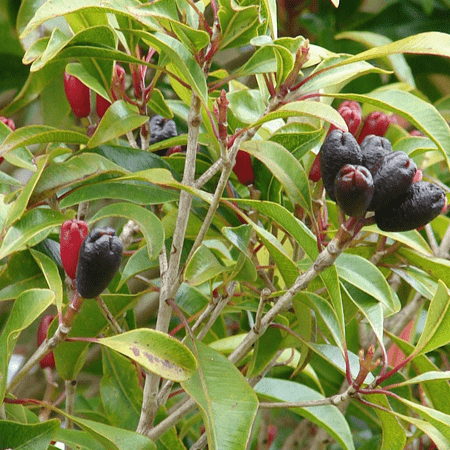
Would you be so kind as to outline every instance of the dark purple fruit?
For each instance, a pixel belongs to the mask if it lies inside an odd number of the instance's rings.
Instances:
[[[96,298],[107,287],[113,278],[119,267],[121,262],[123,247],[121,240],[117,237],[114,229],[110,227],[94,228],[84,240],[80,248],[78,264],[76,276],[76,286],[77,290],[82,297],[89,298]]]
[[[399,197],[391,203],[375,212],[375,220],[378,226],[381,230],[395,232],[412,230],[424,226],[438,216],[443,209],[446,203],[446,198],[443,189],[436,185],[428,182],[421,181],[412,184],[409,188],[406,193]]]
[[[342,167],[347,164],[358,165],[362,165],[362,156],[360,148],[354,137],[351,133],[336,129],[331,132],[324,141],[320,151],[320,167],[324,186],[330,198],[335,201],[334,185],[336,177]]]
[[[407,192],[413,181],[417,168],[415,163],[403,152],[399,151],[387,155],[377,163],[378,169],[373,168],[372,171],[374,183],[374,194],[369,209],[375,211],[385,206],[398,197]]]
[[[159,115],[155,115],[150,118],[150,145],[160,142],[178,135],[176,125],[173,120],[168,120]],[[156,155],[157,154],[164,156],[167,149],[155,151]]]
[[[335,181],[335,194],[337,203],[344,211],[347,215],[357,217],[364,215],[372,199],[374,191],[374,186],[372,176],[369,170],[363,166],[356,166],[347,164],[340,169]]]
[[[386,138],[371,134],[365,137],[363,141],[360,146],[362,154],[362,164],[370,170],[383,158],[392,152],[392,147],[390,141]]]

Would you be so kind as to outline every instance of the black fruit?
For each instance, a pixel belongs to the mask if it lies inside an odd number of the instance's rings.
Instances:
[[[322,175],[323,183],[328,195],[332,200],[336,201],[334,190],[335,179],[341,168],[346,164],[357,165],[362,165],[362,156],[360,148],[354,136],[350,133],[336,129],[331,132],[326,139],[323,144],[320,151],[320,166]]]
[[[369,170],[363,166],[356,166],[347,164],[340,169],[335,181],[335,190],[336,202],[344,211],[347,215],[357,217],[364,215],[372,199],[374,191],[374,186],[372,176]]]
[[[446,203],[445,192],[438,186],[428,182],[421,181],[412,184],[409,188],[406,193],[399,197],[391,203],[375,212],[375,220],[378,226],[382,230],[395,232],[412,230],[423,226],[434,219],[440,214]]]
[[[119,267],[121,262],[123,247],[121,240],[117,237],[114,229],[110,227],[94,228],[84,240],[80,248],[76,278],[76,286],[77,290],[82,297],[89,298],[96,298],[107,287],[113,278]]]
[[[372,134],[365,137],[363,141],[360,146],[362,154],[362,164],[370,170],[372,170],[372,167],[376,166],[377,162],[392,152],[392,147],[390,141],[386,138],[378,136]]]
[[[176,125],[173,120],[168,120],[159,115],[153,115],[150,120],[150,145],[157,143],[170,138],[178,136]],[[167,149],[163,149],[155,152],[161,156],[165,156]]]
[[[376,166],[372,168],[372,172],[374,184],[374,194],[369,209],[375,211],[385,206],[398,197],[406,193],[413,181],[417,168],[415,163],[404,152],[399,151],[389,154],[379,161]]]

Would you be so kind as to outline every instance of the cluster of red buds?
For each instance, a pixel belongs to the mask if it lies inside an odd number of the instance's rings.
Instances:
[[[80,119],[89,116],[91,112],[91,90],[84,83],[74,76],[64,72],[64,83],[65,93],[74,114]],[[111,89],[111,95],[114,100],[121,99],[123,96],[125,88],[125,71],[120,65],[116,64],[114,67],[114,71]],[[111,104],[111,102],[98,94],[96,94],[96,110],[98,118],[102,118]]]

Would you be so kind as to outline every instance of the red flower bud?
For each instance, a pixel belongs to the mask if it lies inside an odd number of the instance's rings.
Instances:
[[[347,108],[347,107],[361,115],[362,113],[361,107],[359,103],[355,101],[345,100],[347,101],[342,102],[339,107],[338,110],[339,114],[342,108]]]
[[[99,118],[102,118],[106,112],[109,107],[111,106],[111,102],[98,94],[96,96],[96,111]]]
[[[235,166],[233,167],[233,171],[236,175],[240,183],[247,185],[253,184],[255,180],[252,164],[251,158],[249,154],[243,151],[239,150],[237,153]]]
[[[355,136],[358,130],[361,123],[362,119],[361,113],[352,109],[348,107],[344,107],[339,109],[338,111],[343,118],[347,125],[348,130],[351,134]]]
[[[61,228],[60,245],[60,253],[63,266],[67,274],[71,279],[75,279],[78,261],[80,247],[84,239],[88,234],[88,225],[83,221],[74,219],[64,222]]]
[[[387,115],[379,111],[374,111],[368,115],[364,121],[364,123],[359,135],[358,140],[359,145],[363,141],[366,136],[372,134],[379,136],[384,136],[386,133],[390,124],[390,120]]]
[[[76,77],[64,72],[64,85],[66,96],[73,111],[75,115],[79,118],[87,117],[90,113],[90,89],[85,85]]]
[[[9,118],[7,118],[3,116],[1,116],[0,119],[0,121],[4,123],[6,125],[13,131],[15,131],[15,125],[13,120]]]
[[[47,339],[47,335],[49,327],[52,322],[54,317],[51,315],[45,315],[41,320],[38,330],[37,336],[38,346],[39,346]],[[52,351],[45,356],[45,357],[41,359],[40,364],[43,369],[47,367],[54,368],[55,366],[55,361],[53,351]]]
[[[321,178],[322,177],[320,165],[320,154],[321,153],[317,154],[315,159],[311,167],[309,174],[309,179],[314,182],[318,182]]]

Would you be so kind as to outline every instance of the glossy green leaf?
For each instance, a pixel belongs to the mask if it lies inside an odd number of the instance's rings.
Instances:
[[[449,343],[450,341],[450,296],[447,288],[440,280],[438,289],[428,309],[427,318],[422,334],[417,344],[415,352],[420,353],[426,353]]]
[[[71,380],[75,378],[83,367],[90,343],[88,342],[69,342],[65,341],[58,345],[54,350],[56,368],[60,377],[64,380]],[[81,309],[76,316],[71,332],[69,333],[69,337],[95,337],[104,332],[110,326],[99,308],[97,302],[90,300],[86,300]],[[117,294],[102,294],[102,298],[114,317],[118,320],[123,317],[124,312],[132,308],[137,301],[137,295]],[[56,329],[56,324],[50,328],[50,332],[54,332]]]
[[[10,209],[4,226],[8,227],[21,217],[25,211],[30,197],[41,176],[47,162],[48,157],[44,157],[42,158],[38,158],[36,162],[36,171],[31,177],[21,191],[19,195],[15,200]]]
[[[290,408],[291,411],[311,421],[329,433],[338,443],[343,449],[350,450],[354,449],[352,434],[349,426],[344,416],[336,406],[330,405],[322,405],[322,406]],[[285,380],[266,377],[259,382],[255,387],[255,391],[264,398],[276,401],[292,402],[311,401],[323,399],[322,395],[316,391],[308,387],[292,381]]]
[[[90,73],[79,63],[69,63],[65,68],[65,72],[75,77],[92,90],[105,98],[108,98],[108,92],[105,87],[103,83],[100,82],[98,78],[94,76]],[[95,95],[92,92],[91,95]]]
[[[285,119],[290,117],[303,116],[308,116],[322,120],[324,120],[337,128],[347,131],[347,126],[344,120],[335,109],[325,103],[308,101],[297,101],[295,102],[287,103],[275,111],[265,115],[260,119],[253,123],[250,127],[257,127],[268,121],[282,118]]]
[[[198,312],[202,309],[209,303],[210,299],[209,292],[207,294],[205,291],[205,285],[196,286],[192,286],[187,283],[183,282],[177,292],[175,299],[178,305],[190,316]],[[207,288],[209,289],[209,282]]]
[[[370,394],[369,401],[384,408],[384,410],[376,408],[374,409],[380,421],[383,435],[382,445],[379,450],[404,450],[406,442],[406,434],[405,430],[397,418],[393,414],[389,412],[391,409],[390,405],[385,395],[376,394],[371,396]]]
[[[60,427],[55,436],[55,440],[62,442],[68,446],[70,446],[75,449],[77,445],[84,449],[89,450],[103,450],[106,448],[103,446],[89,434],[84,431],[78,430],[72,430],[61,428]]]
[[[127,8],[140,5],[137,0],[113,0],[108,2],[108,4],[100,4],[95,0],[80,0],[75,3],[66,1],[62,2],[55,0],[50,0],[37,10],[35,14],[27,24],[21,34],[21,40],[37,27],[50,19],[78,11],[86,10],[92,13],[98,12],[102,13],[109,12],[111,13],[129,15]]]
[[[24,291],[34,288],[46,288],[48,285],[43,275],[41,270],[28,250],[21,252],[15,252],[10,255],[6,264],[2,268],[0,272],[0,301],[15,299]]]
[[[221,264],[212,251],[202,244],[195,252],[190,259],[186,267],[184,274],[184,280],[194,286],[201,284],[209,280],[213,279],[217,276],[229,270],[229,269]]]
[[[77,183],[94,179],[100,175],[118,176],[128,172],[127,171],[103,157],[99,155],[88,153],[83,153],[72,157],[65,161],[51,164],[44,169],[43,173],[34,190],[33,194],[30,199],[30,204],[38,203],[61,190],[77,184]]]
[[[84,145],[88,142],[88,138],[83,134],[73,131],[58,130],[58,129],[52,127],[41,125],[29,125],[31,126],[22,127],[10,134],[9,134],[0,146],[0,156],[13,150],[20,147],[33,144],[41,144],[53,142],[60,142]]]
[[[91,217],[89,222],[93,223],[106,217],[118,216],[130,219],[137,223],[146,240],[148,253],[150,259],[156,258],[161,250],[164,240],[164,231],[161,222],[155,214],[148,210],[140,206],[130,203],[115,203],[106,206]]]
[[[259,90],[251,89],[243,89],[230,92],[227,96],[227,100],[229,101],[229,111],[236,120],[240,122],[238,125],[243,124],[250,124],[258,119],[263,113],[266,106],[264,97]]]
[[[37,424],[22,424],[4,420],[0,420],[0,448],[5,449],[24,450],[28,449],[39,450],[47,450],[52,440],[60,426],[60,421],[56,419]]]
[[[164,97],[161,91],[155,88],[152,92],[152,95],[148,103],[149,108],[156,114],[158,114],[166,118],[172,118],[173,114]]]
[[[44,254],[33,249],[30,249],[31,254],[41,269],[44,275],[48,285],[49,289],[53,291],[55,295],[55,301],[58,311],[61,311],[62,307],[63,299],[63,284],[61,278],[59,274],[58,268],[54,261],[49,257]]]
[[[208,445],[210,450],[217,450],[231,447],[235,450],[245,450],[250,436],[252,424],[257,412],[258,402],[254,392],[238,369],[223,356],[201,342],[197,341],[193,343],[188,340],[188,346],[192,349],[198,360],[198,368],[194,375],[188,380],[183,382],[182,386],[191,397],[195,400],[199,407],[203,418],[208,438]]]
[[[298,204],[309,212],[312,210],[311,199],[308,180],[306,173],[300,163],[283,147],[276,143],[268,141],[259,141],[253,140],[243,144],[241,148],[264,163],[274,176],[278,179],[294,202]]]
[[[122,100],[118,100],[109,107],[102,119],[94,134],[89,140],[87,144],[88,148],[93,148],[119,137],[137,128],[147,122],[148,117],[139,115],[137,108],[129,104]]]
[[[391,267],[392,272],[398,275],[405,281],[415,290],[422,295],[425,299],[431,300],[434,296],[438,287],[438,283],[425,272],[418,268],[413,266],[406,266],[401,268],[395,267]]]
[[[390,312],[396,312],[399,308],[399,301],[394,296],[385,278],[378,268],[370,262],[363,258],[357,255],[346,253],[342,253],[335,263],[339,277],[343,279],[373,297],[384,305]]]
[[[102,347],[102,359],[103,375],[100,384],[100,395],[102,400],[103,408],[110,424],[122,428],[132,431],[136,430],[139,420],[142,403],[142,389],[139,384],[137,369],[135,365],[127,358],[106,347]]]
[[[371,32],[365,31],[347,31],[336,35],[334,39],[349,39],[360,43],[370,48],[374,48],[393,43],[390,39],[385,36]],[[394,72],[399,80],[406,82],[415,88],[415,81],[411,70],[402,54],[392,54],[387,56],[388,65]]]
[[[389,72],[376,67],[364,61],[356,62],[342,66],[340,63],[350,58],[346,55],[338,55],[326,60],[317,67],[316,70],[301,87],[300,91],[303,95],[321,90],[326,90],[326,92],[335,91],[339,91],[348,83],[354,79],[361,76],[372,73],[385,74]]]
[[[73,211],[63,214],[56,211],[44,208],[35,208],[24,214],[21,219],[16,222],[13,226],[9,228],[0,247],[0,259],[1,259],[13,252],[23,250],[27,243],[41,233],[60,225],[65,221],[73,218]]]
[[[125,282],[137,274],[147,270],[159,268],[159,259],[157,258],[150,260],[148,255],[148,251],[145,245],[132,255],[125,266],[121,275],[121,279],[118,287],[120,288]]]
[[[21,332],[30,326],[34,321],[37,318],[54,302],[55,294],[51,291],[47,289],[31,289],[20,294],[14,303],[5,326],[0,337],[0,398],[3,400],[6,388],[8,364],[16,343]]]
[[[175,381],[184,381],[190,378],[196,370],[196,362],[194,356],[188,348],[177,340],[166,334],[152,329],[136,329],[119,335],[98,339],[99,343],[112,349],[132,359],[140,364],[143,368],[160,376]]]
[[[68,415],[66,413],[66,417],[70,418],[75,424],[94,438],[107,450],[156,450],[155,444],[148,438],[135,432],[126,430],[108,425],[98,422]]]

